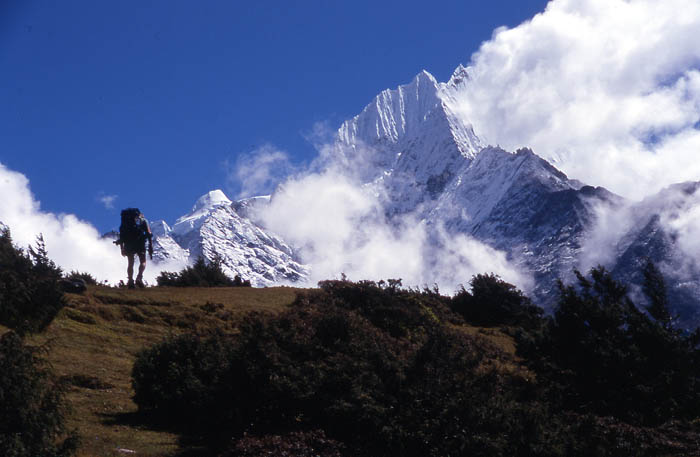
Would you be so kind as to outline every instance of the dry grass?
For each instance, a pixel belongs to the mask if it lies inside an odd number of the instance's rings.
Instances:
[[[151,429],[135,420],[137,408],[131,398],[133,394],[130,381],[131,368],[138,351],[174,334],[218,328],[234,331],[240,318],[251,311],[278,313],[295,299],[297,288],[151,288],[140,290],[115,289],[95,286],[82,295],[67,294],[69,305],[64,308],[46,331],[27,340],[31,344],[48,344],[49,350],[47,356],[57,375],[63,377],[71,384],[67,396],[72,410],[68,418],[68,427],[77,430],[83,441],[77,456],[117,456],[122,455],[155,456],[178,455],[189,450],[189,455],[197,455],[179,441],[179,437],[173,433]],[[118,449],[134,450],[136,454],[125,452]]]

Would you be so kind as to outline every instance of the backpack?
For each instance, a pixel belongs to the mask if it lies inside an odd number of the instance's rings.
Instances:
[[[121,241],[130,244],[136,243],[145,239],[145,234],[142,225],[143,216],[138,208],[127,208],[121,211],[121,224],[119,230],[119,236]]]

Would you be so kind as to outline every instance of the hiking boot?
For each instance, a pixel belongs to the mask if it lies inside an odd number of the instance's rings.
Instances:
[[[133,279],[129,279],[127,285],[128,289],[135,289],[135,285]]]
[[[142,279],[138,278],[136,280],[136,286],[140,288],[145,288],[145,284]]]

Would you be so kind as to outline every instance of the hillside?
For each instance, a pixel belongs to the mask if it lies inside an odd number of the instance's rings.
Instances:
[[[302,289],[285,287],[263,288],[154,288],[131,290],[92,286],[83,294],[66,294],[68,303],[45,332],[27,339],[30,345],[48,345],[47,357],[56,374],[71,383],[67,397],[72,409],[68,419],[68,429],[77,429],[82,441],[77,455],[82,457],[130,455],[126,450],[134,450],[138,456],[199,455],[202,450],[182,436],[142,422],[137,415],[137,406],[132,399],[131,371],[137,352],[170,336],[219,329],[235,331],[237,322],[246,314],[252,312],[277,313],[287,308]],[[512,355],[516,349],[512,338],[498,331],[464,325],[462,330],[474,335],[480,335]],[[0,333],[6,329],[0,325]]]
[[[101,287],[91,287],[84,295],[67,294],[68,304],[45,332],[29,339],[29,344],[48,344],[47,356],[56,374],[68,380],[72,384],[67,397],[72,409],[68,422],[68,428],[76,428],[82,440],[78,456],[112,456],[130,454],[117,449],[135,450],[139,456],[175,455],[189,447],[178,442],[179,437],[171,432],[155,430],[135,419],[136,406],[132,400],[133,392],[130,378],[132,366],[137,352],[172,335],[215,328],[234,329],[238,318],[251,311],[277,313],[294,300],[297,289],[280,287],[262,289],[242,288],[151,288],[140,290],[130,290]]]
[[[650,297],[657,298],[648,318],[626,297],[625,288],[600,268],[580,277],[579,285],[562,288],[558,312],[550,319],[515,287],[492,275],[475,275],[466,289],[449,298],[436,290],[403,289],[400,281],[322,281],[316,289],[276,288],[182,288],[154,287],[136,291],[94,285],[82,294],[65,294],[66,304],[46,329],[25,339],[27,345],[41,348],[55,375],[67,384],[67,429],[81,437],[76,456],[200,456],[249,457],[280,454],[301,457],[486,455],[491,456],[699,456],[700,424],[697,412],[700,407],[699,334],[685,335],[673,329],[662,295],[663,282],[652,264],[646,268]]]

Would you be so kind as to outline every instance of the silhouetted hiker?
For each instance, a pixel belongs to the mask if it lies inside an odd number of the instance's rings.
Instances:
[[[135,286],[144,287],[143,279],[143,275],[146,265],[146,241],[148,241],[148,251],[152,260],[153,248],[152,234],[149,225],[147,221],[138,208],[128,208],[121,211],[121,223],[119,231],[119,239],[114,243],[121,246],[121,251],[122,255],[127,257],[128,261],[127,273],[128,275],[128,287],[132,290]],[[140,263],[135,283],[133,279],[134,255],[138,255]]]

